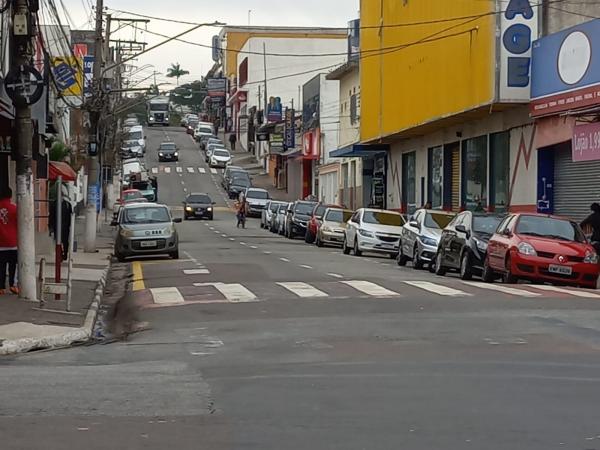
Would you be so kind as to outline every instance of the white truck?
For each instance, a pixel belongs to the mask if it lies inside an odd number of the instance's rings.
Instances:
[[[169,98],[165,96],[158,96],[149,100],[147,104],[148,120],[148,126],[160,125],[167,126],[170,124],[169,119],[170,106]]]

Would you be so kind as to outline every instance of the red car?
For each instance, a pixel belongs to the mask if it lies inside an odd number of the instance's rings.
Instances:
[[[521,279],[571,285],[589,288],[596,288],[600,268],[596,251],[588,241],[578,224],[566,218],[537,214],[520,213],[508,215],[500,224],[488,244],[487,255],[484,265],[484,281],[491,281],[500,273],[506,283],[515,283]]]
[[[305,236],[305,243],[314,243],[320,226],[321,226],[324,213],[329,208],[336,208],[343,209],[343,207],[338,205],[331,205],[320,203],[318,203],[313,210],[311,217],[307,224],[307,230]]]

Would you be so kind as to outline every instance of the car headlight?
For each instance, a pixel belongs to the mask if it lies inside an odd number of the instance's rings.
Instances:
[[[150,122],[154,121],[155,119],[152,115],[149,119]]]
[[[186,206],[185,210],[188,212],[192,212],[193,210],[193,208],[189,206]]]
[[[321,228],[323,232],[330,233],[334,231],[331,227],[327,226],[322,226]]]
[[[159,152],[159,156],[163,156],[165,155],[161,152]]]
[[[177,157],[178,156],[178,152],[175,152],[174,155],[175,156]]]
[[[207,211],[212,212],[213,208],[212,207],[208,207],[207,210]]]
[[[366,230],[360,229],[358,230],[359,234],[365,237],[372,238],[374,238],[374,234],[371,232]]]
[[[481,240],[477,238],[474,238],[474,241],[479,251],[484,252],[484,253],[487,252],[488,244],[484,241]]]
[[[592,251],[587,251],[584,259],[584,263],[593,264],[598,264],[599,258],[596,252]]]
[[[518,246],[518,252],[521,254],[529,256],[537,256],[537,253],[533,246],[528,243],[524,242],[521,242]]]
[[[126,238],[131,237],[133,237],[134,233],[132,230],[124,229],[123,228],[120,232],[121,236]]]
[[[423,245],[430,246],[437,246],[438,244],[438,243],[435,239],[423,236],[422,236],[419,238]]]

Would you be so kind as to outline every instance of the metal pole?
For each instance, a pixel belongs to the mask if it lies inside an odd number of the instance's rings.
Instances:
[[[15,108],[16,150],[16,166],[18,237],[18,282],[20,287],[19,298],[26,300],[33,301],[37,300],[35,254],[35,233],[32,158],[33,129],[31,115],[31,106],[21,97],[14,101]],[[11,49],[11,64],[13,68],[30,65],[31,61],[32,37],[30,32],[17,32],[17,27],[11,28],[12,33],[10,41]],[[14,0],[12,13],[13,23],[17,17],[21,22],[25,21],[26,30],[33,30],[33,19],[28,0]]]
[[[66,311],[71,312],[72,286],[73,255],[74,244],[75,234],[75,212],[74,208],[71,208],[70,225],[70,232],[68,248],[68,264],[67,287],[67,292]]]
[[[59,176],[56,182],[56,208],[55,215],[56,213],[55,230],[55,283],[61,283],[62,250],[62,176]],[[55,299],[60,301],[60,294],[56,294]]]
[[[263,52],[264,84],[264,107],[265,121],[266,119],[267,110],[268,102],[268,98],[267,77],[267,66],[266,49],[266,45],[263,41]]]

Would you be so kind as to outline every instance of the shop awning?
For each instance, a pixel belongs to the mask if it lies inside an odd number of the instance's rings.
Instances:
[[[298,148],[292,148],[280,154],[281,156],[286,157],[294,158],[302,156],[302,149]]]
[[[330,157],[335,157],[339,158],[344,157],[358,157],[362,158],[375,156],[381,154],[387,153],[390,148],[389,144],[354,144],[349,146],[341,148],[337,150],[330,152]]]
[[[51,161],[49,164],[49,180],[56,181],[60,175],[63,182],[76,181],[77,175],[73,169],[65,162],[61,162]]]

